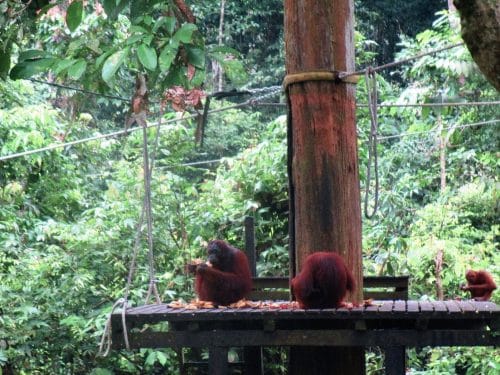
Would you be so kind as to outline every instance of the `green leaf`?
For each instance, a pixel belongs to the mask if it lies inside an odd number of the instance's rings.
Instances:
[[[173,39],[179,42],[185,43],[189,43],[193,40],[192,39],[193,32],[197,30],[197,29],[196,25],[190,23],[186,23],[181,26],[181,28],[176,31],[173,37]]]
[[[20,53],[18,58],[18,62],[22,62],[27,60],[31,60],[44,58],[48,58],[53,57],[51,54],[45,51],[41,50],[27,50]]]
[[[173,34],[175,30],[176,22],[176,18],[174,17],[165,17],[165,24],[167,31],[169,35],[173,35]]]
[[[140,35],[136,34],[131,36],[126,40],[126,44],[129,45],[135,44],[137,42],[143,39],[143,35]]]
[[[123,63],[128,55],[130,49],[126,48],[115,53],[106,59],[102,69],[102,77],[105,82],[109,84],[116,72]]]
[[[245,83],[247,79],[247,75],[243,65],[241,61],[232,59],[219,58],[222,56],[218,56],[220,57],[216,59],[220,63],[225,73],[230,80],[234,83],[238,85]]]
[[[132,0],[130,4],[130,16],[132,20],[142,15],[143,15],[149,11],[148,6],[148,1],[146,0]]]
[[[132,25],[130,28],[130,32],[133,33],[145,34],[148,33],[148,29],[147,31],[144,27],[136,25]]]
[[[68,69],[68,74],[72,79],[77,80],[82,76],[86,69],[87,65],[86,61],[80,58],[77,62]]]
[[[57,60],[53,58],[45,58],[43,59],[29,60],[16,64],[10,72],[10,78],[14,80],[19,79],[26,79],[31,77],[39,73],[44,72],[50,69]]]
[[[152,31],[154,33],[156,33],[160,28],[161,27],[166,23],[167,19],[166,17],[162,16],[154,23],[154,25]]]
[[[171,67],[167,75],[163,81],[163,83],[164,87],[168,87],[176,85],[185,86],[188,84],[186,79],[185,68],[184,69],[178,66],[173,65],[175,66]]]
[[[103,368],[94,368],[90,374],[91,375],[112,375],[115,374],[111,371],[107,369]]]
[[[102,4],[105,11],[109,19],[113,20],[117,18],[118,14],[132,1],[135,1],[133,0],[103,0]]]
[[[164,48],[160,54],[159,59],[159,63],[161,72],[165,72],[170,69],[171,65],[177,54],[179,46],[178,42],[171,40],[169,44]]]
[[[219,54],[223,54],[225,55],[230,54],[239,57],[241,56],[239,52],[235,49],[227,46],[211,45],[206,47],[209,51],[209,53]]]
[[[204,68],[205,64],[205,55],[203,50],[199,48],[186,46],[187,55],[189,63],[199,68]]]
[[[101,66],[106,59],[113,53],[115,52],[115,49],[112,49],[108,51],[99,56],[96,60],[95,65],[97,68]]]
[[[109,16],[113,13],[116,8],[117,2],[117,0],[103,0],[102,3],[104,9],[107,15]]]
[[[149,70],[153,71],[156,69],[157,65],[157,55],[155,49],[145,44],[142,44],[138,47],[137,52],[139,60],[144,67]]]
[[[166,364],[167,360],[167,359],[166,355],[162,352],[157,352],[157,357],[159,362],[163,367]]]
[[[144,36],[143,41],[143,43],[149,46],[150,46],[154,37],[152,34],[151,34]]]
[[[68,68],[74,64],[75,64],[76,60],[72,59],[65,59],[59,61],[54,65],[53,70],[56,75],[59,75],[60,73]]]
[[[77,29],[81,22],[83,18],[83,1],[78,0],[80,1],[73,1],[69,6],[67,10],[66,17],[66,23],[71,32],[75,31]]]
[[[157,356],[155,351],[152,351],[148,356],[145,361],[145,364],[148,365],[152,366],[156,362]]]

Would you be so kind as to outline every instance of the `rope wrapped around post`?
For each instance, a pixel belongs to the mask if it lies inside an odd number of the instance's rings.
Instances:
[[[286,75],[283,81],[283,89],[286,95],[287,93],[288,87],[292,84],[310,81],[335,81],[345,83],[356,84],[359,79],[359,75],[352,75],[342,76],[344,72],[336,71],[318,70],[316,71],[311,71],[295,73]]]

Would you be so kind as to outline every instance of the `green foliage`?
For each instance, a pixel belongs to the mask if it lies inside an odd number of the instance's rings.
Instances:
[[[71,32],[74,32],[83,20],[83,1],[73,1],[68,7],[66,14],[66,23],[68,27]]]
[[[19,9],[17,14],[23,14],[27,23],[37,30],[37,55],[26,56],[24,42],[7,29],[0,34],[11,36],[0,49],[3,55],[0,75],[5,76],[10,71],[10,79],[25,79],[43,73],[49,72],[60,78],[80,81],[84,87],[99,91],[122,91],[130,87],[134,77],[138,71],[148,72],[148,87],[152,92],[159,93],[173,85],[180,85],[191,88],[200,86],[205,79],[205,42],[196,25],[172,16],[178,11],[175,5],[157,1],[138,1],[122,0],[103,2],[102,7],[98,1],[72,1],[65,11],[59,6],[62,1],[51,4],[49,13],[41,12],[39,18],[30,19],[26,9]],[[221,53],[207,57],[221,61],[229,79],[240,85],[246,82],[246,73],[241,62],[236,59],[237,54]],[[10,57],[17,57],[17,63],[10,69]],[[12,19],[8,17],[3,21],[11,24]],[[17,49],[13,50],[11,45],[16,45]],[[66,27],[70,30],[69,34],[65,32]],[[102,8],[106,14],[104,18]]]
[[[412,374],[462,374],[469,375],[478,374],[493,375],[498,373],[500,360],[500,350],[492,348],[462,348],[458,347],[450,348],[427,348],[407,350],[410,362],[414,365],[410,367]]]
[[[230,16],[224,17],[223,34],[223,43],[225,47],[231,47],[240,53],[236,54],[230,52],[224,56],[219,56],[222,51],[218,45],[220,13],[220,1],[209,1],[197,2],[193,6],[193,10],[197,18],[205,20],[200,29],[212,51],[208,56],[221,63],[231,83],[240,84],[245,81],[247,74],[243,75],[243,66],[248,73],[249,86],[266,86],[279,84],[282,80],[285,73],[284,64],[283,11],[283,2],[279,0],[274,0],[259,2],[245,0],[237,2],[225,1],[225,13]],[[242,54],[243,65],[238,63],[239,54]]]
[[[472,183],[465,185],[452,195],[443,195],[437,202],[429,204],[417,212],[411,230],[408,257],[408,268],[412,276],[411,280],[413,297],[419,297],[432,296],[435,282],[435,259],[437,251],[443,251],[443,269],[441,277],[446,299],[452,299],[458,296],[465,298],[469,297],[468,293],[459,291],[459,286],[465,283],[465,273],[467,269],[485,269],[491,272],[494,278],[498,280],[500,276],[498,248],[498,237],[500,233],[498,224],[494,224],[497,213],[495,208],[496,194],[493,183],[489,181],[484,183]]]
[[[91,142],[1,161],[0,169],[0,365],[11,364],[18,373],[93,373],[176,373],[177,361],[174,351],[145,349],[132,352],[112,352],[108,358],[96,358],[97,345],[113,303],[123,295],[143,199],[142,132],[132,132],[126,137]],[[487,269],[499,279],[497,206],[498,134],[496,126],[459,128],[455,126],[494,118],[496,107],[429,109],[378,108],[379,136],[396,136],[379,141],[380,205],[375,218],[362,223],[365,274],[411,275],[410,293],[413,298],[431,299],[435,293],[434,258],[438,249],[444,249],[442,280],[446,298],[466,297],[459,289],[466,267]],[[247,67],[251,84],[279,83],[284,73],[281,1],[226,2],[225,46],[218,46],[219,1],[194,2],[192,8],[200,21],[196,26],[171,16],[171,2],[108,0],[102,2],[107,18],[93,12],[96,2],[74,2],[64,20],[45,13],[35,24],[25,24],[42,2],[30,2],[26,10],[17,2],[2,2],[18,13],[0,13],[0,51],[0,75],[6,76],[6,60],[18,61],[9,74],[23,78],[50,68],[59,79],[79,80],[85,87],[103,91],[130,92],[134,73],[147,71],[158,92],[169,84],[195,85],[187,79],[187,65],[193,65],[202,78],[211,61],[219,61],[234,84],[245,84]],[[193,145],[195,120],[173,123],[161,127],[152,184],[155,268],[162,300],[193,299],[192,277],[183,272],[188,261],[204,256],[203,242],[219,236],[243,248],[243,218],[248,215],[255,217],[259,275],[267,276],[288,274],[288,213],[286,160],[286,119],[253,109],[224,111],[209,115],[203,147]],[[70,98],[80,105],[70,117],[50,106],[61,94],[22,81],[0,80],[0,156],[100,134],[122,126],[123,111],[116,100],[81,95]],[[384,102],[410,103],[497,99],[498,94],[481,78],[465,48],[459,47],[399,68],[405,84],[378,77],[379,99]],[[416,373],[497,373],[498,352],[485,348],[429,348],[410,352],[409,367]],[[450,29],[447,16],[441,14],[434,27],[411,38],[402,38],[400,58],[460,40],[457,32]],[[143,304],[149,279],[146,237],[140,237],[136,272],[131,288],[130,303]],[[367,108],[357,108],[361,185],[365,189],[369,121]],[[358,31],[355,38],[359,64],[368,64],[381,56],[374,53],[381,47]],[[447,190],[440,191],[438,135],[448,137],[446,158]],[[285,373],[286,349],[266,351],[269,373]],[[383,370],[379,351],[368,353],[368,374],[380,374]],[[366,103],[366,91],[363,84],[358,85],[358,103]],[[157,132],[154,127],[147,132],[150,146]],[[213,101],[211,109],[219,109],[229,103]],[[436,133],[438,120],[449,129]],[[20,30],[36,30],[20,40]],[[210,162],[199,167],[186,162]]]

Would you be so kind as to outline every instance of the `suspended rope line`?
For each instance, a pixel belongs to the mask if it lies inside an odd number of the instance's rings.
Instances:
[[[98,96],[110,99],[118,100],[123,101],[130,102],[131,99],[118,96],[110,95],[88,90],[70,86],[68,86],[52,82],[39,80],[32,78],[27,79],[32,82],[37,83],[43,84],[59,88],[64,89],[80,92],[91,95]]]
[[[152,169],[150,169],[147,139],[147,126],[144,120],[143,127],[143,145],[144,175],[145,197],[144,201],[145,205],[147,229],[149,274],[149,284],[145,304],[148,304],[152,293],[154,295],[157,303],[161,303],[161,301],[156,285],[154,265],[153,243],[152,222],[151,190],[151,181]],[[157,133],[159,135],[159,127]]]
[[[152,292],[156,299],[157,303],[161,303],[158,291],[156,285],[152,240],[151,198],[150,191],[150,185],[159,143],[159,136],[162,123],[163,112],[160,106],[160,114],[158,122],[156,126],[156,134],[153,149],[151,152],[150,163],[147,154],[147,134],[143,133],[144,147],[144,174],[145,192],[140,217],[137,226],[133,250],[128,272],[127,281],[124,293],[124,297],[120,299],[114,304],[105,327],[98,353],[98,355],[104,356],[108,356],[111,346],[111,315],[116,309],[121,307],[121,313],[124,341],[126,349],[130,349],[126,323],[126,313],[128,306],[128,299],[133,279],[136,269],[138,252],[139,250],[143,224],[145,216],[149,216],[147,226],[148,230],[148,252],[149,284],[145,304],[147,304]],[[147,129],[143,125],[142,129]],[[106,349],[104,351],[104,345],[106,345]],[[149,209],[149,215],[147,213]]]
[[[214,160],[201,161],[193,162],[178,164],[175,166],[192,166],[208,164],[221,162],[224,159],[212,159]]]
[[[500,119],[494,119],[496,120],[491,120],[472,123],[461,125],[451,126],[443,128],[442,130],[446,130],[466,128],[470,127],[490,125],[496,125],[500,123]],[[380,141],[391,139],[404,137],[409,136],[419,135],[433,133],[437,132],[437,129],[431,129],[433,130],[420,131],[418,132],[404,133],[388,136],[384,136],[376,138]]]
[[[368,160],[367,164],[366,187],[364,205],[364,213],[366,218],[370,219],[375,215],[378,206],[379,192],[378,156],[377,149],[378,124],[377,119],[377,89],[376,74],[372,69],[367,69],[365,75],[365,80],[369,105],[371,126],[368,141]],[[374,206],[371,213],[368,212],[368,204],[370,192],[372,158],[374,167],[375,179]]]
[[[489,101],[485,102],[460,102],[438,103],[410,103],[406,104],[400,103],[381,103],[376,106],[381,107],[418,107],[460,107],[481,106],[485,106],[500,105],[500,101]],[[369,104],[362,103],[356,105],[359,107],[368,107]]]
[[[460,102],[438,103],[409,103],[405,104],[401,103],[381,103],[377,104],[377,108],[384,108],[399,107],[403,108],[408,107],[417,107],[415,108],[424,107],[458,107],[481,106],[489,106],[500,105],[500,101],[486,101],[484,102]],[[286,103],[257,103],[256,106],[282,107],[286,107]],[[355,107],[369,107],[369,103],[358,103]]]
[[[149,284],[145,302],[146,305],[153,293],[157,303],[162,303],[156,285],[154,265],[152,222],[151,187],[151,177],[155,159],[155,155],[158,148],[160,130],[162,117],[163,117],[162,108],[160,108],[160,114],[157,129],[154,147],[151,156],[151,164],[148,150],[147,133],[148,126],[145,117],[145,110],[135,116],[135,121],[143,128],[143,158],[144,180],[144,186],[145,194],[140,219],[138,223],[133,254],[129,270],[124,297],[118,300],[114,305],[106,323],[104,331],[99,348],[99,354],[103,356],[108,355],[112,343],[111,320],[111,316],[114,311],[121,306],[122,329],[124,337],[124,341],[126,349],[130,350],[126,322],[126,312],[128,305],[128,297],[133,277],[136,267],[136,263],[142,229],[144,218],[146,215],[147,226],[149,277]]]
[[[55,144],[40,148],[2,156],[0,156],[0,161],[3,161],[16,158],[30,155],[46,151],[50,151],[55,149],[62,148],[92,141],[116,137],[143,129],[140,125],[126,130],[122,130],[106,134],[100,134],[100,135],[63,143]],[[237,104],[216,109],[211,110],[207,113],[211,114],[244,107],[256,105],[259,101],[278,94],[278,91],[273,91],[256,98]],[[194,119],[199,115],[196,114],[194,115],[190,115],[180,118],[173,119],[163,122],[162,126],[178,122]],[[156,125],[148,125],[147,128],[152,127]]]
[[[131,98],[127,98],[113,95],[105,94],[94,91],[89,90],[48,81],[45,81],[33,78],[28,78],[28,80],[34,83],[38,83],[62,89],[85,93],[90,95],[103,97],[105,98],[123,101],[130,102]],[[219,99],[226,97],[245,95],[252,95],[270,91],[273,91],[277,88],[281,89],[281,86],[268,86],[270,87],[256,88],[249,89],[242,91],[235,91],[237,90],[227,91],[215,92],[206,96]],[[158,103],[160,102],[155,102],[150,101],[150,103]]]
[[[392,62],[375,67],[371,67],[364,69],[352,72],[343,72],[339,73],[339,77],[343,78],[356,75],[360,75],[365,74],[368,69],[370,69],[374,72],[376,72],[396,66],[430,55],[435,54],[440,52],[458,47],[463,45],[465,43],[462,42],[436,49],[418,54],[401,60],[397,60]]]

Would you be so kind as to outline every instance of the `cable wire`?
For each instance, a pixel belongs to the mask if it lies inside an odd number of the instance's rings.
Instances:
[[[490,125],[494,125],[500,123],[500,119],[494,119],[496,120],[491,120],[461,125],[452,126],[443,128],[442,130],[458,129],[463,128],[478,126]],[[411,136],[432,133],[437,132],[437,129],[432,129],[430,130],[408,133],[404,133],[388,136],[377,137],[378,141]]]

